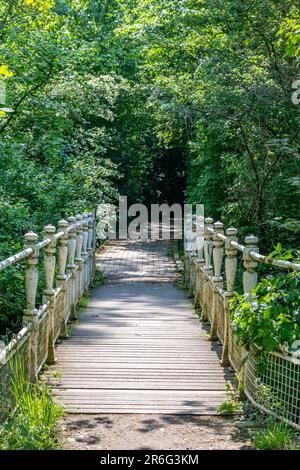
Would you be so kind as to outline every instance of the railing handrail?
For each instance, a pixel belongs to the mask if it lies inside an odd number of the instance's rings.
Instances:
[[[16,347],[20,345],[21,340],[28,334],[32,327],[32,326],[33,325],[29,324],[25,326],[19,331],[19,332],[8,344],[4,349],[0,351],[0,365],[4,365],[6,363],[7,359],[12,352]]]
[[[254,251],[250,251],[249,254],[254,260],[258,262],[283,268],[288,269],[297,270],[295,271],[300,271],[300,264],[293,262],[285,260],[271,258],[262,254],[260,254]],[[231,240],[225,235],[210,228],[206,228],[211,234],[215,234],[219,239],[227,242],[233,247],[239,251],[244,252],[246,248],[244,245],[242,245],[235,241]]]
[[[300,271],[300,263],[297,262],[271,258],[265,255],[261,254],[256,251],[250,250],[247,254],[255,261],[264,264],[275,266],[280,268],[293,270],[296,271]],[[241,244],[234,240],[232,240],[224,234],[213,228],[203,224],[201,225],[209,234],[214,235],[220,240],[227,243],[234,248],[240,252],[244,254],[247,249],[247,247]],[[193,221],[191,225],[195,226],[195,220],[197,220],[197,216],[193,216]],[[203,218],[199,218],[200,220]]]
[[[20,261],[29,257],[33,254],[35,248],[39,250],[44,248],[50,245],[54,239],[56,241],[64,236],[64,231],[59,231],[52,236],[54,237],[49,237],[19,252],[5,259],[0,262],[0,271],[4,270],[4,269],[17,263]],[[67,231],[69,233],[78,228],[82,227],[85,223],[84,217],[82,220],[73,224],[68,226]],[[90,213],[89,212],[88,216],[90,217],[94,214]]]
[[[27,380],[35,383],[38,379],[38,374],[45,363],[51,364],[55,363],[55,346],[58,338],[64,339],[68,336],[67,322],[77,319],[76,309],[81,297],[86,293],[93,280],[95,269],[96,243],[96,221],[94,212],[86,212],[67,218],[58,221],[57,228],[51,224],[44,227],[41,238],[31,230],[24,235],[24,249],[0,262],[0,271],[19,262],[24,260],[24,285],[25,289],[22,324],[18,333],[14,335],[7,345],[0,344],[0,368],[7,381],[1,381],[0,392],[9,402],[9,385],[14,373],[14,368],[20,362]],[[1,395],[0,406],[0,419],[4,411],[2,406],[4,402]],[[41,272],[43,273],[42,283],[38,284]],[[39,256],[42,251],[44,256]]]
[[[28,248],[19,252],[0,262],[0,271],[1,271],[10,266],[32,255],[33,253],[33,248]]]
[[[254,235],[245,236],[244,246],[238,242],[238,228],[230,227],[225,230],[223,223],[201,216],[198,223],[191,224],[191,216],[186,220],[184,246],[185,251],[184,262],[184,281],[190,296],[195,298],[195,305],[200,307],[202,321],[210,323],[210,337],[211,341],[218,340],[222,345],[222,353],[221,362],[223,366],[231,366],[238,374],[239,379],[243,384],[243,391],[253,404],[268,413],[274,415],[299,430],[300,428],[298,403],[300,398],[297,394],[299,386],[297,375],[300,363],[298,346],[295,341],[291,349],[288,344],[281,344],[278,351],[273,351],[264,356],[266,366],[263,372],[259,370],[259,360],[255,354],[257,348],[255,338],[252,344],[247,344],[248,348],[244,348],[236,334],[235,324],[232,320],[231,314],[232,310],[231,301],[241,289],[240,281],[237,288],[237,276],[242,277],[242,289],[245,300],[249,303],[256,301],[254,291],[259,281],[259,273],[257,269],[258,263],[266,264],[289,270],[289,273],[300,272],[300,262],[272,258],[259,253],[258,238]],[[274,406],[275,401],[280,403],[280,407]],[[239,312],[235,311],[235,319],[239,316]],[[265,386],[269,387],[268,393],[265,392]],[[244,269],[239,268],[241,262]],[[239,251],[243,256],[238,256]]]

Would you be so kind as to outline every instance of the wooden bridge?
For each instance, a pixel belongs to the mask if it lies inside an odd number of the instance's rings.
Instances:
[[[277,416],[300,430],[300,398],[299,391],[300,361],[298,356],[288,351],[275,351],[268,354],[263,373],[260,368],[252,355],[244,365],[245,353],[234,333],[230,319],[230,301],[234,296],[239,251],[242,255],[244,296],[251,301],[251,291],[257,284],[257,263],[271,264],[278,269],[300,270],[300,264],[288,261],[271,259],[258,253],[258,239],[252,235],[245,238],[245,246],[238,242],[236,229],[231,227],[224,231],[223,224],[207,218],[199,224],[195,218],[189,217],[185,222],[184,279],[178,273],[170,249],[170,242],[160,240],[134,241],[112,241],[98,254],[96,248],[96,220],[92,212],[60,221],[57,229],[51,225],[45,226],[43,239],[38,242],[38,235],[29,231],[25,236],[25,245],[22,251],[0,262],[0,271],[24,261],[26,301],[22,329],[0,351],[0,418],[12,412],[11,382],[17,370],[21,370],[29,382],[37,382],[46,363],[53,366],[43,374],[59,399],[70,413],[143,413],[214,414],[226,397],[227,381],[232,379],[232,369],[237,373],[249,400],[262,410]],[[94,279],[95,267],[106,276],[106,284],[91,289],[89,305],[80,312],[80,322],[78,322],[78,305]],[[45,279],[42,302],[37,302],[39,272],[42,267],[39,252],[43,252],[43,268]],[[190,298],[196,303],[201,314],[202,324],[194,312]],[[198,242],[203,230],[204,245]],[[72,322],[72,334],[68,335],[69,323]],[[189,295],[182,288],[182,279]]]
[[[150,241],[112,241],[97,259],[97,267],[104,273],[106,280],[104,285],[92,290],[89,306],[82,311],[79,324],[73,327],[72,336],[57,348],[57,366],[48,374],[56,395],[70,413],[158,413],[213,414],[226,397],[226,374],[220,364],[219,357],[222,347],[210,342],[197,317],[185,292],[177,285],[181,280],[176,271],[174,260],[167,254],[169,242]]]

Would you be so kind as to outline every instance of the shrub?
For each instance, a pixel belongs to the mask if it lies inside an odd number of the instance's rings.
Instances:
[[[288,273],[284,272],[266,277],[261,280],[251,294],[251,302],[245,299],[243,295],[236,294],[231,306],[231,314],[232,324],[235,332],[239,338],[242,345],[249,351],[251,345],[255,344],[263,351],[268,352],[276,350],[280,350],[284,347],[292,350],[296,341],[300,339],[300,302],[299,298],[300,286],[300,273],[292,271]]]

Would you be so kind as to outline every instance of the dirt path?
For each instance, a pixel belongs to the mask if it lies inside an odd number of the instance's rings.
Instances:
[[[234,419],[215,416],[191,416],[169,415],[122,415],[111,414],[107,415],[69,415],[61,422],[61,436],[63,448],[67,450],[241,450],[250,449],[250,442],[246,431],[239,429]]]

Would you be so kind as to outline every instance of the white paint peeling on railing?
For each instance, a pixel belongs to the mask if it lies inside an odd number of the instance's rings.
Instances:
[[[10,266],[15,264],[24,259],[30,256],[33,252],[33,248],[27,248],[19,252],[0,262],[0,271],[1,271]],[[53,239],[49,237],[35,244],[36,249],[42,249],[48,246]],[[73,225],[68,225],[67,232],[70,233],[75,229],[81,228],[85,223],[83,219],[82,221],[78,222]],[[59,231],[53,235],[54,240],[58,240],[64,236],[64,231]],[[89,217],[91,217],[91,213],[89,213]],[[74,221],[76,220],[74,217]]]
[[[288,269],[300,271],[300,264],[284,260],[280,260],[268,257],[254,252],[250,252],[251,257],[259,262],[266,264],[272,265],[286,269]]]
[[[37,317],[38,319],[42,318],[44,314],[47,310],[49,305],[50,305],[50,301],[46,301],[38,310]]]
[[[24,250],[0,262],[0,271],[28,257],[33,253],[33,249],[32,248],[28,248]]]
[[[65,233],[64,231],[59,231],[61,232],[57,232],[56,235],[55,233],[53,238],[56,240],[57,240],[63,237]]]
[[[250,256],[258,262],[279,267],[281,268],[295,270],[300,271],[300,264],[290,261],[271,258],[253,251],[250,251]],[[230,245],[237,249],[238,251],[243,252],[245,251],[246,247],[237,242],[229,240],[224,234],[217,232],[210,228],[207,228],[207,231],[214,235],[214,232],[220,240],[227,241],[231,244]]]
[[[38,250],[40,250],[47,247],[51,242],[52,240],[52,238],[46,238],[40,242],[36,243],[35,246]]]
[[[23,340],[25,340],[27,336],[31,329],[31,325],[27,325],[27,326],[22,328],[22,329],[9,343],[0,353],[0,364],[4,366],[11,357],[14,352],[16,352],[18,348],[22,345]]]

